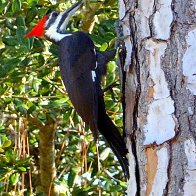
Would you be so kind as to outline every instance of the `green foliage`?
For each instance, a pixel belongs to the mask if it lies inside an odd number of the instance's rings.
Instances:
[[[0,89],[0,169],[0,194],[4,193],[18,195],[25,191],[29,195],[35,193],[39,184],[35,179],[39,178],[38,170],[39,160],[38,150],[39,136],[39,124],[45,124],[50,117],[59,124],[55,135],[57,178],[55,183],[61,195],[96,195],[100,191],[105,195],[123,195],[126,186],[120,180],[122,177],[121,169],[113,155],[108,149],[101,135],[99,138],[99,149],[101,164],[101,168],[98,172],[96,149],[91,132],[87,128],[83,128],[82,119],[76,114],[63,86],[58,66],[57,55],[58,47],[45,40],[35,38],[25,39],[23,37],[27,31],[33,27],[49,10],[63,10],[71,4],[66,1],[57,1],[19,0],[11,0],[13,1],[0,0]],[[109,49],[113,46],[115,37],[114,27],[117,11],[116,0],[107,0],[103,2],[103,7],[97,10],[97,14],[99,22],[95,26],[91,37],[98,48],[102,51]],[[122,127],[122,111],[120,101],[120,91],[118,86],[105,93],[106,107],[110,116],[118,127]],[[103,88],[118,80],[118,76],[115,62],[110,62],[108,66],[108,72],[107,76],[103,81]],[[80,15],[74,17],[75,20],[70,24],[69,29],[74,31],[79,28],[79,21],[84,16]]]

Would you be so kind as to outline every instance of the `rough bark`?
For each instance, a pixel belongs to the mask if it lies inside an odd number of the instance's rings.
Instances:
[[[56,123],[52,120],[48,120],[48,121],[45,125],[40,128],[40,141],[40,174],[41,186],[42,190],[45,194],[46,195],[53,196],[57,195],[54,184],[54,180],[56,176],[55,157],[54,137],[54,136],[56,129]]]
[[[34,118],[29,117],[28,120],[32,127],[34,126],[35,128],[40,130],[39,133],[39,146],[40,166],[39,174],[40,179],[38,180],[39,184],[37,184],[37,192],[41,193],[42,192],[46,195],[53,196],[58,195],[56,188],[55,190],[54,181],[56,176],[55,157],[55,153],[54,138],[57,125],[55,121],[53,119],[49,118],[48,119],[44,124],[35,118]]]
[[[125,125],[127,141],[127,146],[129,150],[130,175],[131,177],[128,183],[128,195],[132,196],[137,195],[195,195],[196,185],[196,77],[196,17],[194,0],[142,0],[138,1],[130,0],[125,1],[119,0],[119,16],[122,28],[122,33],[125,37],[124,41],[126,52],[124,68],[126,77],[123,80],[125,88]]]

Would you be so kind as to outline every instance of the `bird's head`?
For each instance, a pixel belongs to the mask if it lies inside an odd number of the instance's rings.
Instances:
[[[41,37],[45,36],[47,38],[56,42],[60,41],[63,38],[67,35],[71,35],[65,33],[66,31],[66,27],[69,21],[71,16],[82,6],[82,1],[79,1],[79,2],[75,4],[71,7],[66,10],[67,11],[62,12],[54,11],[47,15],[43,17],[35,27],[28,33],[24,36],[25,38],[33,36],[37,37]]]

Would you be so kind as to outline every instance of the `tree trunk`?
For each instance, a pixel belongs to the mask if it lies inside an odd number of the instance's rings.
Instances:
[[[42,193],[45,195],[50,196],[54,196],[58,195],[58,190],[56,189],[54,181],[56,177],[55,156],[55,149],[54,142],[55,132],[57,128],[57,123],[53,119],[48,117],[46,122],[43,125],[38,119],[30,117],[28,119],[29,125],[30,125],[35,128],[40,130],[39,133],[39,143],[40,151],[39,149],[40,163],[40,167],[39,171],[40,175],[39,174],[40,179],[36,181],[40,182],[36,185],[37,192],[40,194]]]
[[[165,0],[142,0],[138,1],[128,0],[127,1],[119,0],[119,14],[121,29],[121,33],[124,37],[124,46],[122,46],[122,51],[125,55],[124,64],[124,76],[123,80],[125,100],[125,127],[127,142],[127,146],[129,150],[130,176],[128,183],[128,195],[132,196],[137,195],[153,195],[157,196],[166,195],[183,195],[190,196],[196,195],[196,92],[196,26],[195,7],[194,0],[181,0],[177,1]]]
[[[39,133],[40,139],[40,172],[41,188],[44,194],[48,196],[54,196],[58,195],[57,192],[57,190],[55,188],[54,181],[56,176],[55,157],[54,137],[56,129],[56,122],[55,122],[51,119],[46,122],[45,126],[40,127],[40,135]]]

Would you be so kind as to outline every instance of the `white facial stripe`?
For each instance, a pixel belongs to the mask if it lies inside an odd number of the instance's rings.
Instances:
[[[75,8],[68,12],[68,14],[66,18],[62,24],[59,29],[61,30],[59,31],[63,31],[67,25],[70,19],[70,17],[75,15],[77,10],[78,10],[81,5],[82,4],[77,4],[79,5],[75,7]],[[63,15],[66,11],[67,13],[67,10],[64,12],[62,12]]]
[[[96,76],[95,70],[94,72],[92,69],[91,74],[92,72],[92,78],[93,82],[95,82]]]
[[[57,32],[55,28],[51,28],[51,27],[46,31],[45,35],[51,39],[58,42],[59,41],[63,39],[64,37],[71,36],[71,34],[62,34]]]
[[[68,36],[72,35],[70,34],[62,34],[57,32],[57,27],[59,23],[63,13],[60,13],[57,18],[54,24],[53,24],[45,31],[45,35],[49,38],[55,41],[59,41],[65,37]]]
[[[69,18],[71,17],[67,17],[62,24],[59,29],[60,29],[60,31],[66,30],[65,29],[65,28],[67,25],[69,21]]]
[[[63,31],[67,25],[69,21],[71,16],[73,16],[73,12],[74,14],[78,9],[78,7],[76,7],[68,13],[68,15],[62,24],[59,29],[61,30],[59,31]],[[64,12],[61,13],[64,14]],[[65,10],[65,12],[66,12],[66,11]]]
[[[45,27],[47,27],[48,23],[52,17],[52,15],[51,13],[47,21],[46,22]]]

